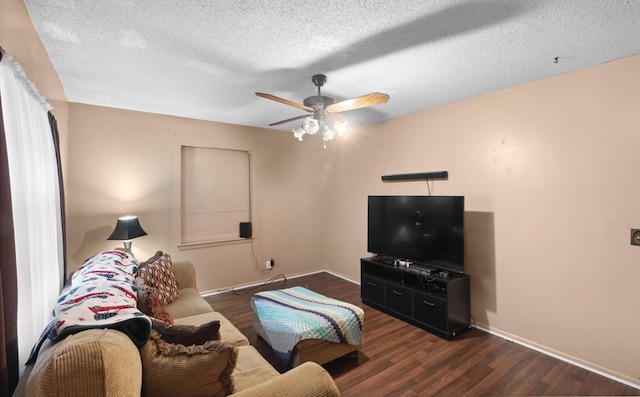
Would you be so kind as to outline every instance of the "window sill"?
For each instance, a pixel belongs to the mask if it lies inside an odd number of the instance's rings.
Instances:
[[[179,250],[188,250],[206,248],[214,247],[231,245],[249,243],[255,239],[254,238],[239,238],[230,240],[216,241],[210,241],[187,243],[181,243],[177,246]]]

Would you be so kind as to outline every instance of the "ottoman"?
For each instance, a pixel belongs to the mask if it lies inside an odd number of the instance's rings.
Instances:
[[[256,331],[273,349],[283,369],[291,368],[307,361],[323,364],[346,355],[356,356],[361,344],[360,337],[365,313],[360,307],[318,294],[304,287],[294,287],[286,289],[257,293],[252,297],[251,305],[253,312],[253,324]]]

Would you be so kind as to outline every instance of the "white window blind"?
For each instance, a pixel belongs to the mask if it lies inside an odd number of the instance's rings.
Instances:
[[[248,151],[225,149],[184,146],[181,149],[181,244],[192,244],[229,241],[239,239],[239,222],[250,222],[250,155]]]

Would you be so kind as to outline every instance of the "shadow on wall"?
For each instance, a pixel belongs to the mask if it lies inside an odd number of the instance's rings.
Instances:
[[[497,312],[495,246],[495,235],[494,214],[489,212],[479,212],[465,211],[465,272],[470,276],[471,292],[471,312],[478,323],[488,324],[487,312]]]
[[[75,263],[79,266],[87,259],[106,249],[105,244],[111,244],[115,248],[122,245],[122,242],[116,241],[107,241],[106,239],[113,231],[113,225],[105,225],[85,232],[83,239],[77,250],[71,254],[71,257]],[[68,269],[68,271],[74,270],[76,269]]]
[[[175,249],[176,245],[170,245],[171,232],[168,212],[157,211],[153,212],[141,211],[121,211],[114,213],[92,216],[69,217],[68,230],[76,231],[68,234],[68,272],[75,270],[83,264],[85,260],[105,250],[120,248],[124,246],[122,240],[107,240],[114,231],[118,218],[130,214],[138,217],[140,225],[147,234],[134,239],[131,249],[132,254],[140,261],[146,260],[159,250],[170,253],[171,247]]]

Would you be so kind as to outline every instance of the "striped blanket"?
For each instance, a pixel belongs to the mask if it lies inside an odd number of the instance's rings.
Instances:
[[[294,347],[299,341],[307,339],[319,339],[337,343],[344,343],[354,345],[359,345],[363,323],[364,311],[357,306],[321,295],[303,287],[293,287],[287,289],[257,293],[253,296],[252,305],[258,319],[268,338],[267,342],[271,345],[278,359],[283,366],[287,365]]]

